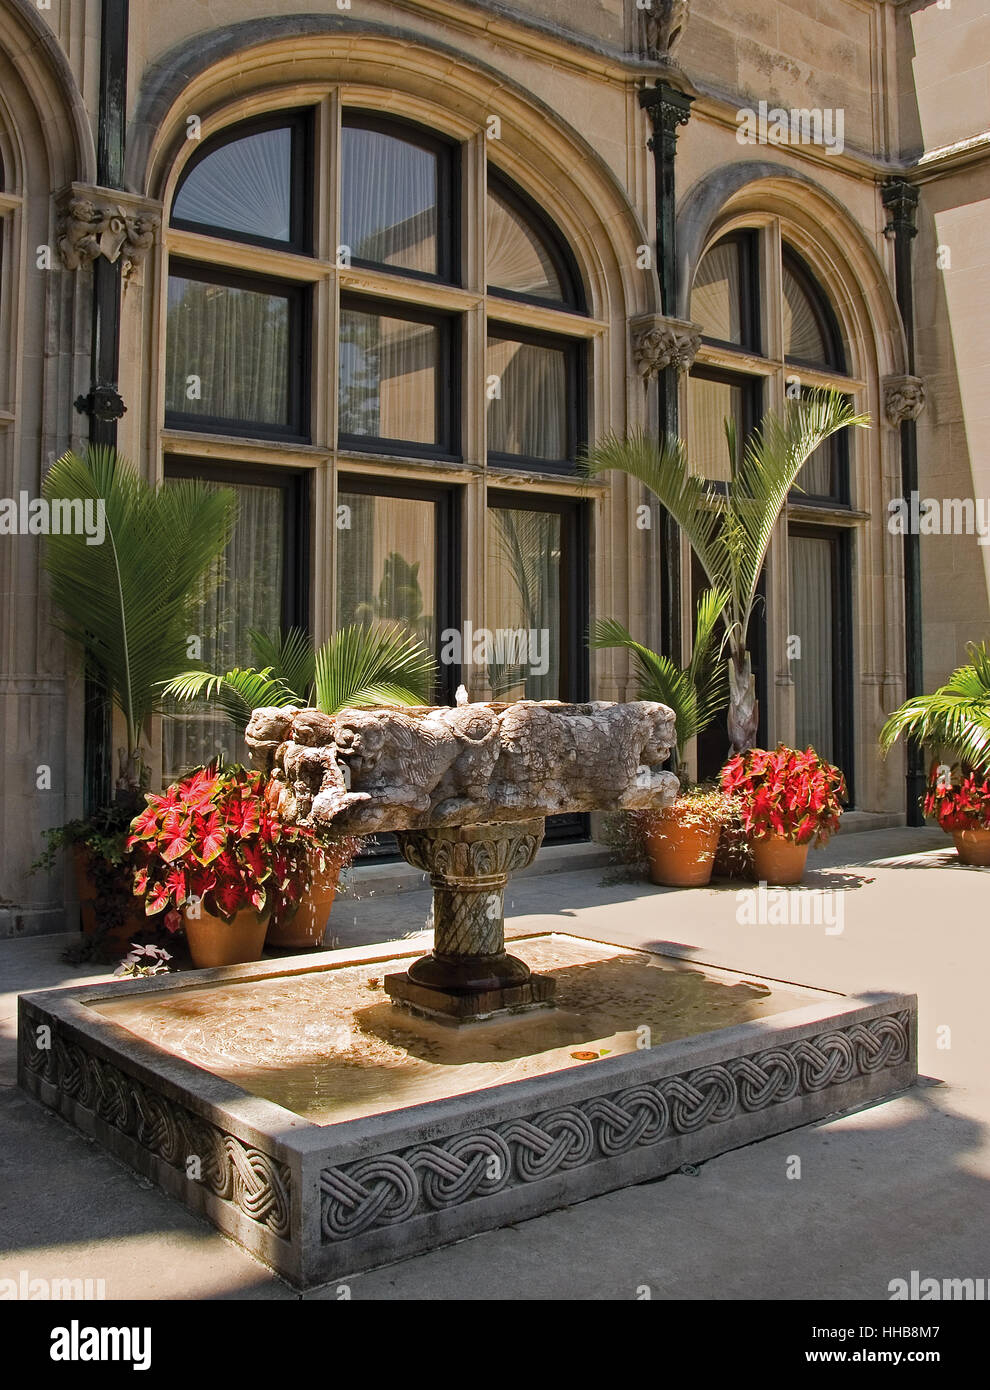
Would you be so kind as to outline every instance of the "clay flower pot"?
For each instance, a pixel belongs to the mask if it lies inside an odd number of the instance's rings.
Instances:
[[[246,963],[261,959],[268,925],[268,913],[263,914],[260,918],[253,907],[249,906],[238,911],[230,922],[208,913],[201,906],[196,917],[183,908],[183,919],[191,958],[196,968],[208,968]]]
[[[702,886],[710,882],[720,833],[719,824],[707,825],[694,821],[682,822],[672,809],[657,813],[644,833],[644,839],[652,882],[661,886],[682,887]]]
[[[130,866],[98,864],[92,850],[86,845],[76,843],[72,848],[72,862],[83,933],[90,938],[98,936],[110,913],[118,919],[101,939],[98,955],[107,960],[116,959],[139,933],[147,929],[149,922],[144,910],[144,901],[134,897],[132,890],[132,870]],[[111,896],[111,902],[103,895],[108,892]]]
[[[983,828],[960,829],[952,832],[960,863],[972,866],[990,867],[990,829]]]
[[[277,948],[318,948],[322,945],[329,913],[335,897],[339,881],[340,865],[327,854],[325,861],[325,869],[319,869],[319,854],[311,852],[309,856],[310,886],[303,894],[296,909],[273,913],[266,938],[266,945]]]
[[[765,838],[752,841],[752,850],[755,880],[777,885],[792,885],[801,882],[805,871],[809,843],[797,844],[781,835],[771,835]]]

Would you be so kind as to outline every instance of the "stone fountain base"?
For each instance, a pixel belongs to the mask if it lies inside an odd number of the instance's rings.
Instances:
[[[398,1011],[384,993],[383,980],[414,956],[380,947],[21,996],[19,1024],[19,1081],[30,1093],[234,1239],[297,1287],[309,1288],[608,1191],[661,1176],[738,1146],[858,1107],[904,1089],[916,1079],[917,998],[898,994],[849,998],[570,937],[547,934],[512,940],[513,950],[531,970],[556,984],[556,1008],[455,1029]]]

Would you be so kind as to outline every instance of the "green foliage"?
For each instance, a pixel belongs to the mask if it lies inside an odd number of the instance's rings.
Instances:
[[[948,750],[980,773],[990,771],[990,649],[985,642],[966,647],[971,662],[956,669],[947,682],[932,694],[912,697],[890,714],[880,734],[880,746],[885,756],[900,737],[913,738],[935,751]]]
[[[67,452],[52,467],[42,485],[46,500],[61,498],[104,504],[105,540],[92,546],[82,534],[48,535],[44,557],[59,627],[85,650],[92,671],[124,717],[129,757],[134,760],[146,721],[158,704],[160,688],[187,662],[186,645],[193,615],[209,583],[217,578],[217,566],[232,533],[236,510],[235,493],[193,480],[180,480],[156,488],[146,482],[112,449],[90,447],[83,456]]]

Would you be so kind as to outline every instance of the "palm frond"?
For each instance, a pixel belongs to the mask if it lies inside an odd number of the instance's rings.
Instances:
[[[943,750],[981,770],[990,768],[990,653],[985,643],[968,647],[971,662],[956,669],[945,684],[933,693],[910,698],[888,716],[880,735],[881,750],[885,756],[900,737],[913,738],[936,753]]]
[[[698,694],[688,673],[670,659],[635,641],[626,628],[615,619],[599,619],[592,626],[588,643],[593,649],[623,648],[630,652],[637,675],[639,698],[656,701],[668,706],[675,714],[675,733],[679,763],[685,745],[698,733]]]
[[[399,624],[375,627],[353,624],[334,634],[317,652],[315,663],[316,704],[324,713],[333,714],[346,707],[392,703],[412,705],[427,703],[436,677],[436,662],[428,648]]]
[[[248,636],[253,656],[258,668],[266,668],[294,694],[299,705],[306,705],[310,700],[315,679],[315,650],[312,639],[305,630],[294,627],[284,631],[280,628],[270,631],[250,628]]]
[[[253,710],[263,707],[284,707],[301,703],[298,696],[268,668],[261,670],[235,668],[223,675],[191,670],[181,673],[165,686],[162,695],[184,701],[200,699],[212,701],[243,734]]]

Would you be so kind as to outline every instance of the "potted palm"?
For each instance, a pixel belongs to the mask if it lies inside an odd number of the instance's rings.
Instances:
[[[124,739],[114,801],[47,834],[46,866],[59,847],[73,854],[83,925],[93,931],[80,955],[90,955],[112,935],[125,943],[144,922],[134,918],[126,832],[148,778],[142,748],[164,683],[187,663],[187,643],[199,602],[218,574],[218,564],[232,532],[236,514],[236,494],[190,479],[154,486],[141,479],[114,449],[91,447],[83,454],[65,453],[50,469],[43,483],[44,498],[88,505],[103,516],[102,543],[73,530],[46,536],[44,554],[57,625],[82,651],[86,666],[117,712]]]
[[[856,414],[841,392],[821,389],[788,401],[782,414],[769,414],[740,450],[733,422],[724,422],[732,475],[724,487],[691,472],[685,446],[675,438],[660,443],[643,432],[628,437],[608,436],[588,451],[584,467],[593,475],[616,469],[638,479],[652,491],[685,533],[713,589],[728,591],[723,614],[727,646],[728,732],[732,752],[738,753],[754,746],[759,724],[755,675],[748,646],[749,625],[758,598],[757,589],[775,527],[806,461],[832,435],[848,426],[868,426],[869,416]]]
[[[890,714],[881,731],[880,746],[885,756],[900,737],[913,738],[930,749],[936,757],[922,804],[925,815],[934,817],[942,828],[953,835],[961,863],[990,865],[990,812],[983,801],[990,782],[990,650],[986,642],[967,646],[970,661],[955,670],[947,682],[933,693],[912,697]],[[936,756],[942,752],[956,760],[950,768]]]
[[[722,769],[720,780],[724,795],[736,804],[744,832],[750,842],[756,880],[786,886],[802,881],[810,844],[822,845],[837,830],[846,794],[843,772],[820,758],[813,748],[799,751],[781,744],[774,750],[751,749],[730,759]]]
[[[675,803],[661,811],[636,813],[636,826],[641,836],[652,882],[665,886],[702,886],[710,881],[725,811],[724,799],[717,788],[689,787],[684,759],[686,745],[708,726],[725,705],[726,677],[716,637],[717,625],[728,596],[727,590],[706,589],[698,600],[692,658],[686,669],[635,641],[624,626],[611,618],[594,623],[589,644],[595,649],[623,648],[630,653],[638,678],[638,697],[667,705],[675,713],[675,757],[683,788]]]
[[[314,707],[331,716],[346,708],[387,704],[418,705],[426,703],[436,675],[435,660],[427,647],[398,623],[372,625],[354,624],[337,632],[316,651],[308,635],[297,629],[269,633],[253,630],[250,639],[257,667],[231,670],[221,675],[197,670],[184,671],[168,684],[163,694],[185,701],[201,698],[213,699],[242,735],[253,710],[262,707]],[[298,900],[282,899],[271,915],[267,944],[282,948],[312,947],[321,945],[328,915],[337,890],[341,870],[354,859],[360,842],[352,837],[313,837],[309,843]]]
[[[310,830],[283,824],[271,811],[265,799],[266,777],[239,766],[224,768],[212,763],[171,785],[164,794],[146,794],[146,808],[134,819],[127,844],[137,862],[132,891],[144,899],[146,914],[165,912],[165,925],[174,932],[184,925],[190,954],[197,968],[230,965],[260,959],[270,915],[282,905],[297,903]]]

